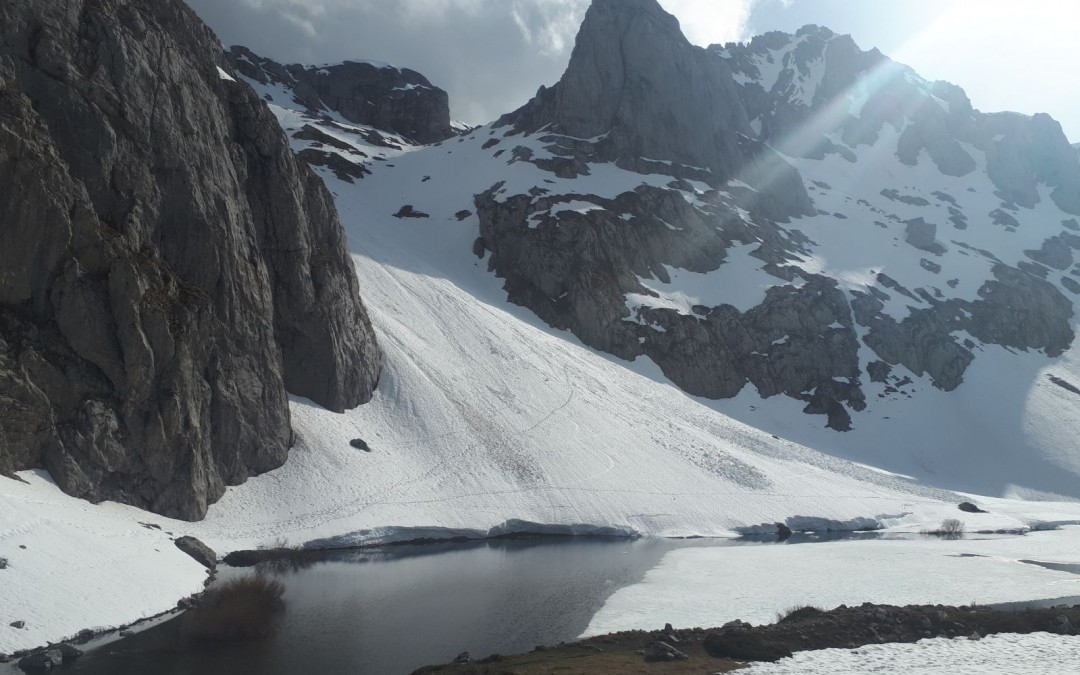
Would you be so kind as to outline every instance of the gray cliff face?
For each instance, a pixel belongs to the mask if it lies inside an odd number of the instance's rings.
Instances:
[[[352,61],[325,66],[283,65],[255,54],[245,47],[234,46],[227,53],[227,58],[236,70],[246,77],[259,83],[280,85],[290,90],[297,101],[313,112],[334,111],[350,122],[367,125],[399,134],[410,141],[421,144],[435,143],[456,135],[450,124],[449,95],[418,72],[382,64]]]
[[[199,519],[227,486],[282,465],[292,441],[286,392],[308,397],[335,411],[369,400],[380,371],[379,355],[331,196],[309,169],[294,158],[276,121],[250,88],[219,76],[224,61],[216,38],[181,1],[169,0],[147,4],[123,0],[53,2],[29,0],[0,8],[0,471],[43,466],[67,493],[93,500],[113,499],[184,519]]]
[[[511,301],[529,307],[550,325],[571,331],[586,344],[626,359],[647,356],[687,393],[712,398],[734,397],[749,383],[764,397],[783,394],[806,402],[805,413],[827,415],[827,426],[846,431],[866,404],[865,385],[873,381],[880,398],[908,396],[911,378],[894,372],[898,366],[946,391],[956,389],[984,344],[1059,355],[1073,344],[1073,303],[1065,293],[1080,294],[1075,213],[1080,185],[1080,162],[1055,121],[1045,115],[987,114],[975,111],[961,88],[945,83],[927,83],[905,67],[824,28],[808,26],[795,35],[769,33],[746,44],[698,50],[654,0],[593,0],[563,79],[494,125],[503,145],[525,137],[510,151],[509,163],[528,162],[551,175],[524,194],[511,194],[502,182],[474,199],[481,233],[473,249],[504,282]],[[701,305],[677,309],[653,287],[670,285],[676,272],[722,273],[737,248],[750,247],[751,266],[773,279],[757,306]],[[869,270],[870,281],[856,288],[806,263],[848,254],[816,243],[814,227],[827,234],[849,227],[851,242],[877,242],[866,266],[901,270],[910,287],[883,272]],[[884,184],[860,194],[802,174],[769,148],[779,149],[817,177],[856,176],[855,187],[863,191],[859,152],[873,145],[873,161],[890,163],[897,171],[932,167],[931,187]],[[613,163],[627,171],[672,177],[666,187],[640,187],[612,197],[575,190],[572,179],[589,175],[599,163]],[[963,240],[1039,227],[1041,247],[990,252]],[[1045,200],[1064,217],[1032,213]],[[960,279],[951,276],[959,266],[985,276]]]

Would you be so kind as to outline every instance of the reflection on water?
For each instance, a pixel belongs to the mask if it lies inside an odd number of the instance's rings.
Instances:
[[[613,592],[642,579],[673,548],[778,545],[775,535],[730,540],[696,539],[691,540],[552,538],[437,544],[321,553],[314,559],[261,564],[260,572],[281,580],[285,586],[286,609],[276,635],[261,642],[192,647],[181,634],[181,621],[175,619],[90,651],[66,673],[85,675],[206,675],[327,673],[402,674],[424,665],[448,662],[464,650],[477,659],[492,653],[516,653],[577,638]],[[779,545],[798,545],[846,539],[911,539],[920,536],[861,533],[795,534]],[[218,581],[253,572],[249,569],[221,568]]]
[[[576,638],[610,594],[622,586],[639,581],[671,549],[705,542],[651,540],[600,540],[560,539],[435,545],[331,553],[306,569],[279,568],[266,571],[285,582],[286,612],[276,636],[265,641],[229,646],[189,648],[180,635],[179,621],[171,621],[88,654],[67,672],[80,674],[231,675],[238,673],[339,673],[402,674],[424,665],[449,661],[464,650],[478,658],[494,652],[518,652]],[[251,574],[250,570],[226,570],[220,575]]]

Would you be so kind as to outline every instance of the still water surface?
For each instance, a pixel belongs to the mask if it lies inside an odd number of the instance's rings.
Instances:
[[[190,646],[180,634],[179,621],[167,621],[134,636],[93,648],[65,673],[84,675],[295,675],[300,673],[402,675],[422,666],[447,662],[465,650],[475,659],[494,653],[515,653],[578,638],[607,599],[619,588],[639,582],[671,549],[693,546],[776,545],[776,539],[702,540],[549,538],[393,547],[388,549],[329,552],[303,569],[271,571],[285,586],[286,609],[276,635],[264,641],[211,648]],[[893,538],[872,533],[828,535],[794,535],[785,545],[810,543],[839,539]],[[219,579],[253,571],[222,568]]]
[[[67,673],[86,675],[204,675],[334,673],[401,675],[421,666],[450,661],[464,650],[477,659],[495,652],[513,653],[577,638],[610,595],[625,585],[636,583],[672,548],[700,543],[652,539],[626,540],[559,539],[400,547],[380,550],[332,553],[306,569],[275,573],[285,586],[286,610],[276,636],[263,642],[208,649],[187,647],[174,620],[88,653]],[[225,569],[219,578],[251,571]]]

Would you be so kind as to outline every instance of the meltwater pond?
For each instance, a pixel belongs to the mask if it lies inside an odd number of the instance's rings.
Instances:
[[[762,546],[761,554],[776,546],[776,539],[704,540],[543,538],[328,552],[301,569],[263,570],[284,583],[286,608],[275,636],[263,641],[208,647],[191,646],[181,634],[181,621],[173,619],[118,641],[86,645],[87,654],[66,672],[87,675],[205,675],[325,673],[406,674],[423,665],[448,662],[465,650],[478,659],[493,653],[514,653],[578,638],[619,591],[636,589],[666,555],[680,549],[728,549],[734,546]],[[785,545],[837,541],[911,539],[872,533],[852,533],[841,535],[795,535]],[[254,572],[224,567],[218,579]],[[680,617],[656,614],[657,628]],[[722,603],[710,606],[720,624]]]
[[[209,648],[187,646],[176,619],[89,652],[67,672],[83,674],[228,675],[236,674],[359,673],[374,675],[401,675],[421,666],[450,661],[463,650],[478,658],[495,652],[510,653],[577,638],[609,596],[620,587],[639,581],[668,551],[697,542],[646,539],[541,539],[478,542],[474,544],[439,544],[329,553],[304,569],[270,572],[285,585],[286,610],[275,636],[264,641]],[[253,571],[223,568],[218,579]]]

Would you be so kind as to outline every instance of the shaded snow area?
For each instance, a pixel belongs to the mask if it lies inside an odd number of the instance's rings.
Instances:
[[[1003,634],[989,636],[981,640],[939,638],[923,640],[915,644],[893,644],[869,645],[852,650],[836,649],[802,652],[773,664],[757,663],[745,671],[748,675],[841,675],[872,673],[887,675],[1056,675],[1074,671],[1076,656],[1080,651],[1080,637],[1055,635],[1047,633],[1036,633],[1028,635]]]
[[[837,435],[802,413],[801,402],[780,397],[764,401],[749,387],[732,400],[700,402],[750,425],[811,447],[827,448],[834,455],[964,492],[1024,499],[1075,499],[1075,477],[1080,471],[1080,458],[1075,451],[1075,440],[1080,432],[1080,397],[1050,380],[1051,376],[1080,383],[1080,366],[1075,348],[1052,360],[1037,352],[1021,352],[997,346],[980,347],[959,388],[945,393],[900,366],[893,370],[897,377],[910,377],[913,383],[899,392],[887,392],[886,385],[863,381],[868,407],[856,416],[854,431]]]
[[[96,506],[61,493],[45,472],[22,472],[24,483],[0,477],[0,558],[7,559],[6,569],[0,569],[0,654],[32,648],[73,635],[85,628],[120,626],[170,610],[180,598],[201,591],[208,571],[193,559],[179,551],[171,541],[175,524],[135,508],[108,503]],[[18,621],[26,622],[20,630],[9,625]],[[163,530],[142,523],[163,523]]]
[[[897,605],[922,604],[968,605],[973,603],[988,604],[1080,596],[1080,575],[1038,566],[1034,563],[1080,563],[1080,528],[1070,527],[1058,531],[1034,533],[1020,537],[947,541],[933,538],[848,540],[780,546],[768,545],[681,549],[669,552],[641,583],[618,590],[592,620],[584,636],[634,629],[654,629],[668,622],[681,628],[718,626],[737,619],[756,624],[773,624],[777,615],[802,604],[827,609],[866,602]]]

